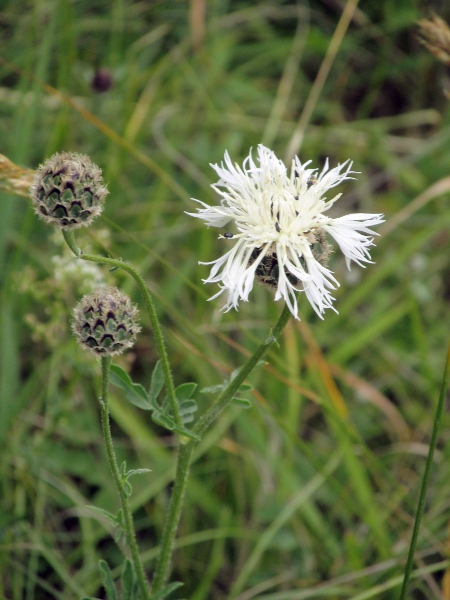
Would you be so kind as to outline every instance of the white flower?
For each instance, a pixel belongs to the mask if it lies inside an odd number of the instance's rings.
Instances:
[[[203,207],[190,215],[204,220],[208,226],[224,227],[232,221],[238,232],[227,232],[220,236],[234,245],[224,256],[207,264],[213,265],[205,283],[219,282],[221,289],[212,299],[226,292],[228,297],[224,310],[238,307],[239,300],[247,301],[256,278],[275,289],[275,301],[284,298],[292,314],[298,319],[297,292],[304,292],[315,311],[321,318],[326,308],[333,308],[334,299],[330,292],[340,285],[326,265],[330,252],[326,234],[334,238],[344,255],[349,269],[351,260],[364,267],[363,262],[371,262],[368,248],[373,245],[373,232],[370,227],[383,222],[383,214],[353,214],[333,219],[325,214],[342,194],[326,199],[325,194],[354,173],[349,161],[330,170],[327,161],[321,173],[314,169],[306,168],[311,161],[302,165],[297,156],[293,159],[290,172],[271,150],[259,144],[257,165],[249,153],[242,167],[232,163],[227,151],[221,165],[211,165],[220,178],[213,187],[221,197],[220,206],[210,206],[196,199]]]

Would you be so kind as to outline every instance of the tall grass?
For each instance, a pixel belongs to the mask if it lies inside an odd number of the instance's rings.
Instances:
[[[183,213],[194,208],[190,197],[214,202],[212,162],[220,161],[226,148],[239,163],[261,140],[282,156],[288,151],[298,123],[305,119],[300,156],[320,167],[327,156],[335,164],[351,158],[360,176],[347,184],[336,211],[384,212],[387,219],[372,256],[376,264],[348,273],[339,256],[330,263],[342,284],[336,295],[338,315],[330,313],[321,322],[303,300],[300,323],[290,322],[266,366],[253,373],[253,408],[227,410],[198,447],[177,543],[172,579],[186,583],[175,595],[193,600],[296,600],[311,598],[395,600],[399,595],[448,343],[450,125],[444,68],[417,43],[415,22],[426,15],[427,2],[363,2],[355,8],[349,25],[330,58],[329,49],[345,4],[309,3],[208,2],[203,23],[200,2],[39,1],[3,2],[0,12],[0,152],[29,170],[58,149],[88,153],[102,168],[110,190],[104,215],[83,237],[83,247],[135,263],[155,296],[178,384],[195,379],[203,387],[230,374],[254,348],[282,309],[265,288],[253,289],[252,300],[237,312],[220,313],[220,301],[205,302],[215,291],[200,283],[208,269],[197,262],[212,260],[224,248],[214,232]],[[82,294],[82,281],[54,277],[70,259],[61,245],[36,218],[27,198],[0,193],[1,322],[0,327],[0,596],[14,600],[67,599],[104,595],[97,565],[99,557],[118,567],[122,559],[108,522],[86,505],[116,510],[116,498],[102,445],[96,398],[100,393],[99,367],[82,356],[70,334],[71,308]],[[152,473],[135,479],[132,504],[146,571],[154,567],[174,466],[173,440],[111,388],[111,412],[118,455],[131,468],[150,468]],[[450,419],[444,413],[410,585],[410,598],[430,600],[449,597],[448,526],[450,515]],[[149,322],[143,318],[144,328],[134,352],[121,364],[147,386],[156,355]],[[103,274],[139,302],[138,289],[119,272]],[[98,68],[108,69],[112,87],[103,93],[91,85]],[[331,62],[317,97],[311,92],[326,55]],[[199,394],[198,403],[205,410],[212,398]],[[310,119],[302,111],[311,97]]]

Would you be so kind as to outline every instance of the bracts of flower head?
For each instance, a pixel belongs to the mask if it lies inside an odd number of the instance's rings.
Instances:
[[[101,287],[94,292],[83,297],[74,310],[74,319],[72,323],[72,328],[81,346],[99,356],[116,355],[133,346],[137,334],[140,330],[137,319],[138,310],[131,302],[129,297],[114,287]]]
[[[370,261],[369,249],[376,233],[370,228],[384,221],[382,214],[351,214],[338,218],[330,218],[326,213],[342,194],[327,196],[333,188],[345,180],[353,179],[350,161],[330,169],[327,161],[322,171],[308,168],[310,162],[302,164],[295,156],[290,170],[266,147],[259,145],[255,164],[251,151],[241,167],[233,163],[227,151],[221,165],[211,165],[220,178],[212,188],[221,196],[220,205],[210,206],[199,200],[195,200],[203,207],[189,215],[204,220],[208,226],[234,228],[234,232],[226,232],[221,236],[234,246],[221,257],[206,264],[213,265],[205,283],[218,283],[221,289],[211,299],[225,293],[227,298],[224,309],[238,308],[239,300],[248,301],[255,280],[270,286],[275,292],[275,300],[284,299],[294,317],[298,318],[297,292],[304,292],[312,307],[321,318],[325,310],[333,307],[334,298],[330,292],[340,285],[327,265],[332,249],[327,238],[333,238],[344,255],[348,269],[352,260],[361,266]]]
[[[101,169],[94,164],[88,156],[75,153],[64,152],[54,155],[48,159],[37,169],[33,185],[30,189],[30,193],[36,214],[46,222],[67,231],[90,225],[94,218],[102,212],[105,198],[108,192],[103,182]]]

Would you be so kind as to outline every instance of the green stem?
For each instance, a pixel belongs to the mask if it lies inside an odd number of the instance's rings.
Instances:
[[[100,400],[102,428],[109,464],[118,493],[123,514],[128,544],[130,548],[141,594],[143,600],[150,600],[150,596],[149,589],[142,565],[136,540],[132,514],[128,498],[124,490],[116,458],[114,451],[109,419],[108,400],[109,377],[111,361],[111,356],[102,356],[102,396]]]
[[[152,593],[154,594],[160,591],[165,585],[169,571],[174,543],[180,518],[189,473],[192,455],[195,446],[195,442],[188,442],[190,443],[178,446],[177,464],[175,477],[170,502],[165,521],[156,568],[152,584]]]
[[[153,300],[143,279],[132,266],[119,260],[83,253],[76,244],[73,231],[63,231],[63,235],[68,245],[77,258],[88,261],[108,265],[114,268],[118,268],[122,269],[131,275],[137,284],[143,296],[147,311],[149,315],[157,347],[159,356],[161,360],[164,372],[166,388],[171,405],[172,412],[175,422],[178,427],[183,427],[183,423],[180,415],[169,361],[160,324],[157,315]]]
[[[154,576],[152,590],[153,594],[160,591],[165,585],[169,572],[172,554],[186,488],[193,451],[195,446],[194,441],[180,446],[178,450],[177,463],[174,485],[166,518],[161,543],[161,547]],[[218,397],[206,414],[202,417],[194,428],[192,432],[202,435],[226,407],[231,403],[239,388],[253,370],[277,341],[290,317],[290,312],[286,304],[277,324],[224,390]]]
[[[438,432],[442,415],[448,380],[450,357],[450,344],[447,350],[446,364],[444,370],[444,374],[434,421],[427,459],[423,478],[415,521],[405,571],[404,577],[399,600],[404,600],[406,596],[407,587],[413,566],[414,556],[416,546],[419,532],[421,519],[424,511],[425,499],[432,467],[434,452],[437,442]]]
[[[265,356],[272,346],[276,343],[291,315],[289,308],[285,305],[277,323],[254,353],[239,371],[236,376],[228,385],[218,397],[206,414],[201,418],[193,430],[196,433],[201,436],[222,411],[230,404],[242,384],[247,378],[250,373]]]

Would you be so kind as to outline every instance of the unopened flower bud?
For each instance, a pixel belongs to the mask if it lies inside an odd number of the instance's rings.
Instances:
[[[60,227],[65,230],[69,230],[89,225],[95,217],[102,213],[104,200],[108,192],[103,183],[101,169],[94,164],[88,156],[75,153],[64,152],[60,154],[56,154],[42,164],[36,172],[34,183],[30,189],[31,197],[37,214],[46,222]]]
[[[111,72],[106,68],[97,69],[91,82],[91,86],[94,91],[102,93],[108,91],[112,87],[113,83]]]
[[[129,297],[114,287],[103,287],[90,294],[84,296],[74,310],[74,320],[72,324],[72,328],[79,342],[82,346],[98,355],[117,355],[133,345],[137,334],[140,330],[137,320],[138,310],[131,302]]]

